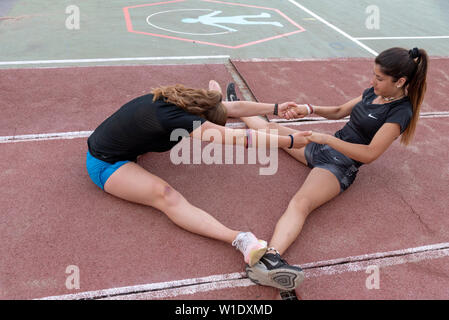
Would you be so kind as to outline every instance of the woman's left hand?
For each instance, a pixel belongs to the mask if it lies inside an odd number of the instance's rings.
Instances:
[[[301,117],[304,117],[296,112],[298,105],[294,102],[286,102],[278,105],[278,116],[287,119],[303,118]]]
[[[312,132],[312,135],[306,137],[310,142],[314,142],[320,144],[328,144],[329,138],[331,137],[330,135],[316,132]]]

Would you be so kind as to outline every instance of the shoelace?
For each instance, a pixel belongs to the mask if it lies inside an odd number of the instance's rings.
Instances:
[[[278,252],[274,247],[270,247],[266,250],[269,251],[276,251],[274,252],[280,256],[279,250]]]
[[[274,248],[271,247],[266,251],[271,250],[272,250],[276,252],[276,254],[269,253],[267,254],[271,254],[278,259],[276,259],[277,261],[277,266],[280,263],[285,265],[286,263],[288,266],[288,262],[281,257],[278,251]],[[265,258],[265,259],[269,260],[266,258]]]
[[[249,242],[250,241],[245,241],[247,237],[246,234],[241,235],[243,236],[238,235],[234,241],[233,240],[232,245],[236,247],[236,249],[237,249],[243,252],[246,252]]]

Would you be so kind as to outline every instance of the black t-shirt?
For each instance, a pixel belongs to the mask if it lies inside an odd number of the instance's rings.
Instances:
[[[147,94],[128,102],[98,126],[88,139],[88,144],[89,152],[96,158],[106,162],[113,163],[126,160],[135,161],[139,155],[149,152],[164,152],[169,150],[181,140],[181,136],[177,141],[170,141],[170,136],[173,130],[180,128],[187,130],[190,134],[194,129],[194,121],[199,121],[202,125],[206,120],[199,116],[189,113],[176,105],[164,102],[162,98],[153,103],[153,94]]]
[[[368,145],[371,141],[377,132],[384,123],[399,123],[401,135],[405,131],[410,122],[413,113],[411,104],[408,97],[406,97],[384,104],[372,104],[373,100],[377,97],[374,92],[374,88],[368,88],[363,93],[362,100],[354,106],[350,115],[350,119],[343,128],[335,133],[335,137],[348,142]]]

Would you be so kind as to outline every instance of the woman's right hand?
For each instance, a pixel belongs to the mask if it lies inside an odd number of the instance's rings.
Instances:
[[[301,148],[310,143],[310,141],[307,137],[311,136],[312,135],[312,131],[300,131],[293,134],[293,147],[291,148]]]
[[[309,114],[306,105],[296,105],[295,107],[291,107],[289,108],[284,112],[282,117],[285,119],[289,120],[294,119],[303,118]]]

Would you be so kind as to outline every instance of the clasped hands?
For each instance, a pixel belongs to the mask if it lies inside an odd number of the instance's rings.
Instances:
[[[278,116],[285,119],[289,120],[294,119],[303,118],[309,114],[308,107],[304,104],[297,104],[294,102],[284,102],[286,103],[279,104],[278,107]]]
[[[282,118],[287,120],[303,118],[308,115],[309,115],[309,111],[306,105],[301,105],[294,102],[286,102],[278,105],[278,116]],[[294,138],[295,142],[293,148],[299,148],[304,146],[311,142],[314,142],[320,144],[327,144],[329,139],[330,135],[311,131],[301,131],[294,134]]]

